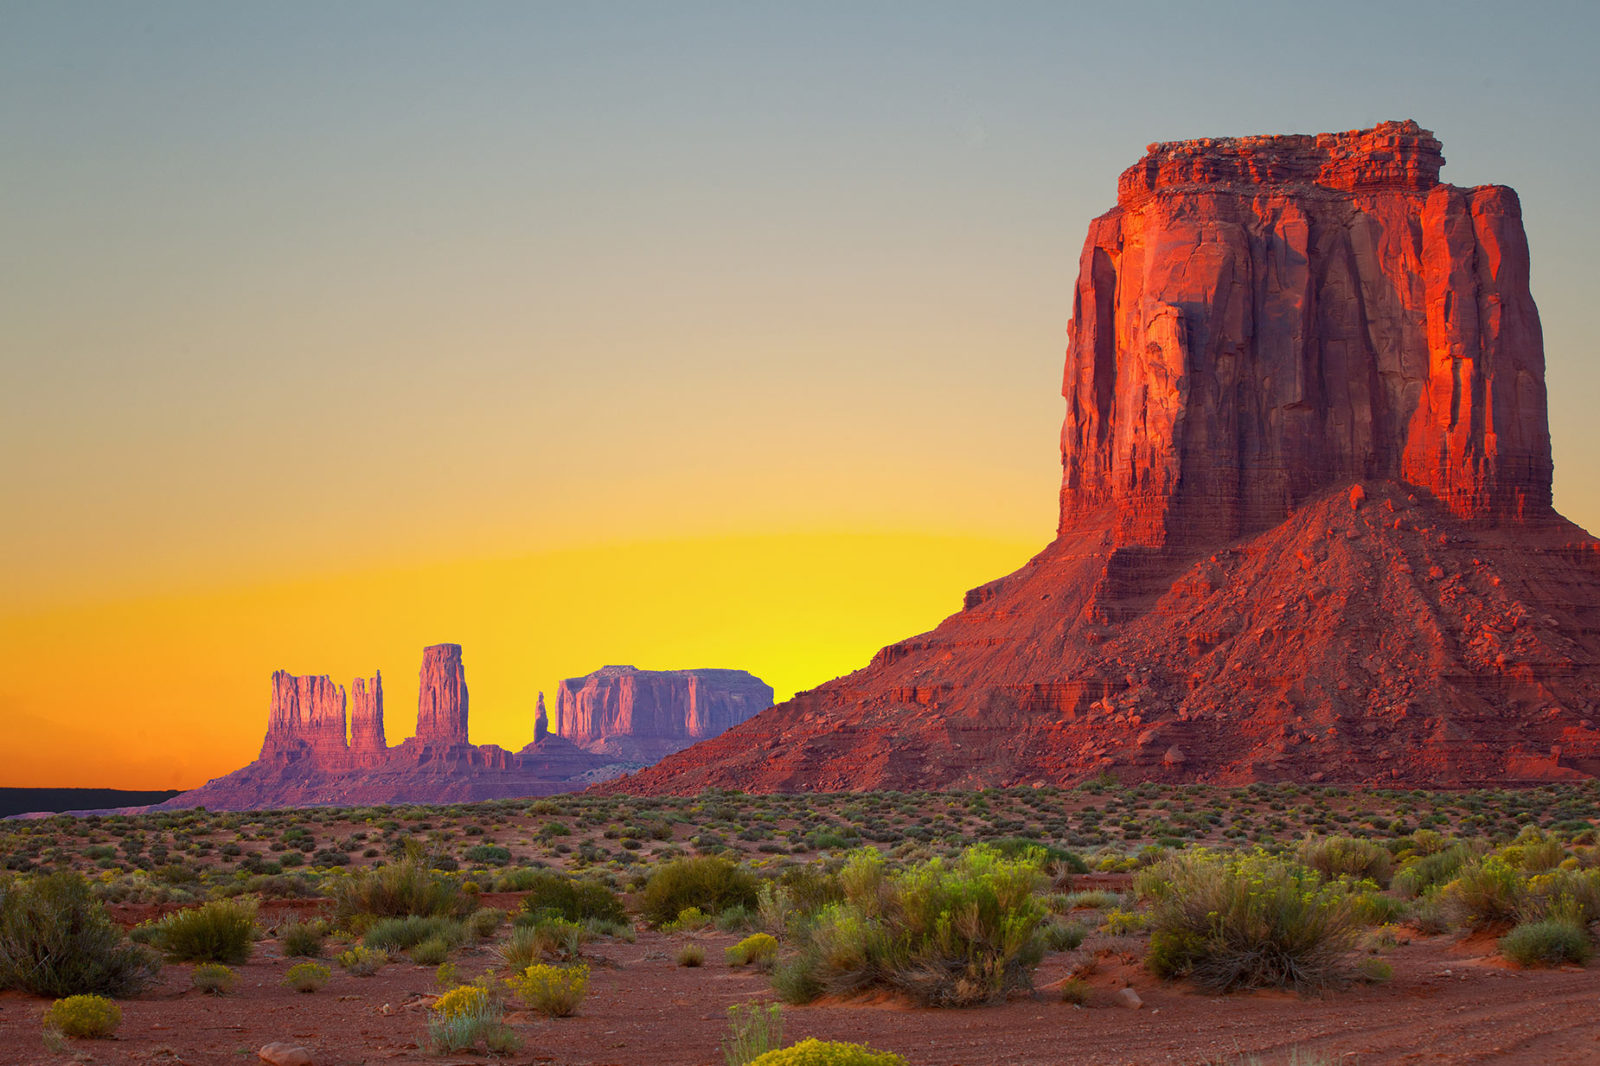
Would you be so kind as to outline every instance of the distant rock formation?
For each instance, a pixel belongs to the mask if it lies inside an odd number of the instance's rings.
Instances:
[[[326,676],[295,676],[281,670],[272,674],[272,691],[267,732],[260,756],[262,760],[291,761],[314,757],[337,762],[349,753],[346,738],[346,693]]]
[[[385,736],[382,680],[381,671],[377,671],[370,682],[359,677],[353,680],[351,694],[350,748],[353,757],[358,761],[369,761],[374,757],[381,757],[388,747]]]
[[[883,647],[871,663],[602,790],[654,794],[729,787],[755,791],[915,789],[1071,782],[1108,772],[1126,781],[1304,781],[1442,787],[1574,780],[1600,773],[1600,542],[1553,512],[1543,348],[1517,194],[1502,186],[1461,189],[1439,182],[1440,142],[1412,121],[1345,133],[1156,143],[1119,181],[1117,206],[1091,223],[1080,261],[1065,363],[1058,537],[1019,571],[967,592],[963,609],[931,632]]]
[[[550,731],[542,693],[539,697],[534,741],[516,753],[494,745],[472,745],[468,738],[468,697],[461,646],[443,643],[425,648],[420,675],[417,734],[392,747],[386,745],[381,672],[352,682],[353,701],[347,723],[345,690],[325,676],[295,676],[281,670],[273,674],[267,733],[259,758],[248,766],[160,804],[156,809],[183,809],[201,806],[217,810],[388,803],[455,803],[571,791],[645,765],[665,751],[679,749],[734,714],[741,719],[771,703],[771,689],[742,671],[677,671],[660,673],[659,714],[648,718],[652,731],[630,744],[628,715],[613,716],[604,723],[610,731],[588,739],[590,751]],[[646,680],[659,677],[653,672],[632,671]],[[754,692],[757,705],[746,705]]]
[[[419,701],[415,738],[423,745],[449,746],[468,743],[468,693],[462,661],[462,647],[455,644],[439,644],[425,648],[419,679]]]
[[[615,664],[581,677],[565,679],[559,687],[554,732],[587,750],[650,762],[731,728],[773,704],[773,689],[747,671],[720,669],[649,671]]]

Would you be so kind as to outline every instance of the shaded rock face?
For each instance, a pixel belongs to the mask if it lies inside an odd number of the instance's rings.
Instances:
[[[416,738],[420,744],[445,746],[468,743],[468,696],[460,644],[439,644],[425,648],[419,679],[419,696]]]
[[[580,746],[594,750],[652,750],[659,756],[720,733],[772,705],[773,689],[746,671],[707,669],[671,671],[643,671],[630,666],[607,666],[586,676],[564,680],[558,690],[554,732]]]
[[[1439,183],[1440,145],[1429,132],[1409,122],[1316,137],[1263,137],[1157,144],[1121,177],[1117,207],[1093,222],[1080,261],[1063,388],[1067,410],[1062,432],[1061,533],[1077,528],[1109,505],[1117,544],[1210,543],[1269,528],[1326,487],[1365,478],[1392,478],[1426,489],[1464,520],[1495,522],[1543,516],[1549,512],[1551,471],[1541,331],[1528,285],[1529,260],[1517,196],[1502,186],[1461,189]]]
[[[1552,511],[1543,354],[1516,194],[1501,186],[1461,189],[1439,183],[1440,143],[1408,121],[1345,134],[1160,143],[1120,179],[1117,207],[1092,222],[1079,266],[1064,377],[1063,472],[1057,538],[1019,571],[967,592],[963,610],[930,632],[885,646],[869,664],[601,790],[684,794],[715,786],[760,791],[944,788],[1070,782],[1107,772],[1127,781],[1314,781],[1442,787],[1566,780],[1600,774],[1600,542]]]

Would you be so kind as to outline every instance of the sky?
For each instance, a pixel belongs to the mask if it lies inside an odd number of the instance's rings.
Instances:
[[[1021,564],[1054,533],[1062,356],[1078,254],[1089,219],[1113,206],[1117,175],[1158,139],[1348,130],[1407,117],[1438,133],[1455,185],[1510,184],[1521,194],[1545,334],[1558,509],[1600,529],[1600,422],[1590,414],[1600,377],[1587,328],[1600,219],[1591,189],[1600,163],[1600,4],[1252,4],[636,3],[0,3],[0,723],[0,786],[191,787],[253,759],[264,731],[271,671],[384,676],[390,742],[412,733],[421,648],[444,640],[464,645],[474,740],[517,748],[531,738],[536,693],[608,663],[749,668],[785,696],[861,666],[879,646],[936,625],[972,587]]]

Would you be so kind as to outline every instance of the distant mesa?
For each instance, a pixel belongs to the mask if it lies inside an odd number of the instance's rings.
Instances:
[[[701,740],[713,737],[773,704],[773,688],[742,670],[641,671],[631,666],[607,666],[587,676],[563,680],[558,692],[555,732],[590,752],[627,757],[629,761],[652,762]]]
[[[468,738],[469,696],[460,644],[439,644],[423,649],[416,734],[393,748],[386,744],[382,675],[354,679],[351,698],[327,676],[295,676],[281,670],[273,673],[267,732],[256,762],[160,804],[156,809],[237,809],[385,803],[455,803],[571,791],[642,766],[749,718],[772,703],[773,689],[742,670],[645,671],[615,666],[563,682],[554,733],[540,693],[531,743],[515,753],[495,745],[473,745]]]
[[[1089,224],[1068,324],[1057,538],[1019,571],[967,592],[962,610],[928,633],[887,645],[865,666],[601,790],[686,794],[712,786],[769,791],[975,787],[1071,782],[1106,773],[1126,781],[1289,781],[1443,787],[1563,781],[1600,774],[1600,542],[1553,511],[1544,354],[1518,197],[1506,186],[1457,187],[1439,182],[1441,143],[1409,120],[1343,133],[1155,143],[1119,180],[1116,206]]]

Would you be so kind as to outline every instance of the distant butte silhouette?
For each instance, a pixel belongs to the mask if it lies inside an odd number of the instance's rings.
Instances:
[[[495,745],[473,745],[468,740],[469,695],[460,644],[439,644],[425,648],[420,672],[417,733],[393,748],[385,742],[382,676],[355,679],[347,729],[346,691],[326,676],[295,676],[281,670],[273,674],[267,733],[257,761],[155,806],[157,810],[203,807],[214,810],[396,803],[457,803],[571,791],[647,763],[744,720],[773,703],[773,689],[743,670],[644,671],[628,666],[609,666],[588,676],[564,680],[556,732],[551,733],[542,693],[538,701],[533,741],[515,753]]]
[[[931,632],[884,647],[871,663],[600,791],[682,794],[716,786],[758,791],[963,788],[1072,782],[1107,773],[1127,782],[1315,782],[1444,787],[1575,780],[1600,770],[1600,555],[1594,538],[1553,511],[1543,346],[1518,198],[1509,187],[1440,184],[1441,142],[1410,120],[1343,133],[1155,143],[1119,180],[1117,205],[1091,223],[1079,264],[1065,368],[1058,537],[1019,571],[967,593],[964,608]]]

